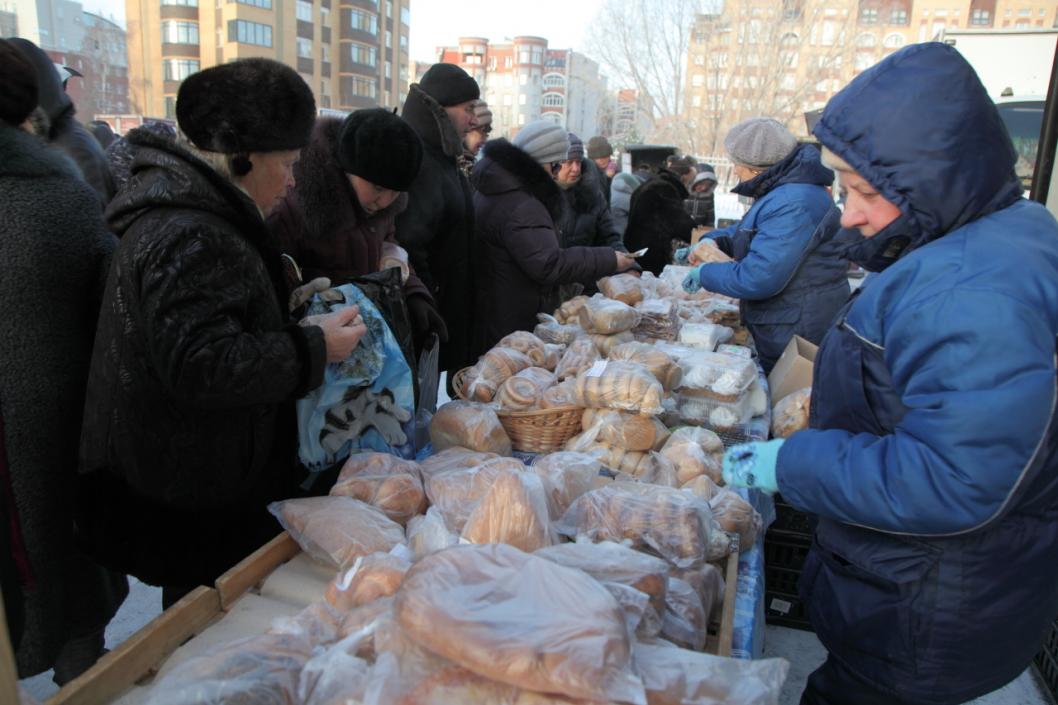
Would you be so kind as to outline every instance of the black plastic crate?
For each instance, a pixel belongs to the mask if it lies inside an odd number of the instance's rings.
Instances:
[[[772,529],[767,532],[764,543],[765,553],[765,597],[764,602],[766,623],[813,631],[804,607],[799,597],[797,585],[811,544],[811,537],[803,534]]]
[[[1046,639],[1042,649],[1036,656],[1034,660],[1040,677],[1052,698],[1058,701],[1058,621],[1056,621]]]
[[[774,496],[776,515],[775,522],[770,526],[774,530],[793,533],[810,537],[814,532],[818,520],[815,515],[802,512],[785,502],[781,496],[777,494]]]
[[[766,623],[781,626],[808,631],[813,631],[804,605],[798,595],[781,592],[774,592],[766,589],[764,600]]]

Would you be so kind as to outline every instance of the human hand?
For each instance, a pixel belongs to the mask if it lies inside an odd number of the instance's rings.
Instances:
[[[291,293],[288,302],[288,310],[292,313],[294,312],[306,303],[316,294],[331,288],[331,282],[329,278],[323,277],[318,277],[294,289]]]
[[[354,305],[333,313],[307,317],[302,321],[302,325],[316,325],[322,329],[325,341],[327,362],[342,362],[349,357],[367,331],[366,326],[360,315],[359,307]]]
[[[443,319],[430,300],[423,295],[412,295],[407,298],[407,303],[410,321],[416,341],[423,341],[429,333],[435,333],[440,342],[447,342],[449,338],[447,327]]]
[[[687,265],[689,262],[690,247],[684,247],[676,250],[674,254],[674,264],[681,265]]]
[[[624,272],[636,265],[636,260],[625,253],[614,251],[617,269],[615,270],[619,273]]]
[[[776,439],[765,442],[754,442],[732,446],[725,453],[723,459],[723,479],[728,486],[755,488],[772,495],[778,491],[776,471],[778,453],[785,439]]]
[[[686,275],[682,282],[682,287],[685,292],[694,294],[701,289],[700,272],[701,264],[693,269]]]

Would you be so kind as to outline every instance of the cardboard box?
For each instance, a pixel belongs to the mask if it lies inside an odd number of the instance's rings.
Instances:
[[[804,387],[810,387],[812,383],[814,362],[818,347],[799,336],[795,335],[791,340],[768,376],[768,381],[773,405],[784,397]]]

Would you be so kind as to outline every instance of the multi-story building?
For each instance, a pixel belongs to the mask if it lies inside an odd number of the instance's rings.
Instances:
[[[18,15],[15,8],[14,4],[9,2],[0,2],[0,37],[11,37],[19,35]]]
[[[590,136],[596,134],[601,111],[606,97],[606,80],[600,76],[598,64],[589,58],[571,50],[550,49],[545,38],[530,36],[517,36],[510,43],[494,44],[484,37],[460,37],[458,46],[439,48],[438,60],[462,66],[478,83],[493,115],[493,134],[511,137],[521,126],[538,118],[550,119],[579,135]]]
[[[175,99],[181,80],[200,69],[242,58],[263,57],[280,61],[296,68],[312,89],[320,110],[349,111],[364,107],[397,106],[403,102],[409,81],[408,37],[410,22],[410,0],[125,0],[129,40],[130,90],[134,109],[148,115],[172,118],[175,114]]]
[[[653,128],[652,111],[650,102],[646,99],[635,89],[622,89],[617,91],[613,124],[612,139],[616,144],[632,144],[642,142]]]

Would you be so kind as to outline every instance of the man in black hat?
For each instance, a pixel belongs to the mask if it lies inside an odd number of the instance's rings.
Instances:
[[[437,302],[440,316],[426,296],[408,296],[408,305],[417,343],[420,347],[429,333],[436,333],[441,341],[440,368],[449,372],[449,380],[455,371],[471,364],[471,333],[474,319],[473,268],[473,210],[469,184],[458,165],[465,136],[478,124],[474,106],[480,97],[480,89],[472,77],[456,65],[440,63],[429,68],[419,84],[412,84],[401,115],[422,140],[424,149],[421,170],[408,190],[409,206],[397,219],[397,239],[408,252],[412,267]]]

